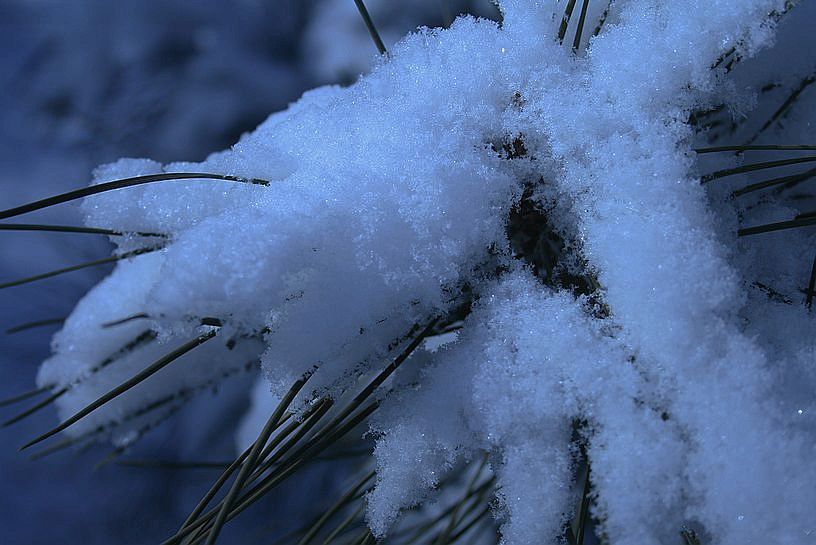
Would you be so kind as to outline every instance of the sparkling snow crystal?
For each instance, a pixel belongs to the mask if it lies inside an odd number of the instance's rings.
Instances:
[[[127,445],[194,393],[259,362],[267,383],[256,386],[253,414],[241,427],[239,445],[246,448],[295,379],[316,371],[299,399],[301,411],[317,394],[337,398],[404,348],[410,332],[466,307],[461,333],[436,351],[420,350],[397,372],[370,423],[377,468],[376,485],[367,497],[367,523],[377,537],[385,537],[406,508],[434,499],[435,490],[459,460],[477,460],[486,453],[498,488],[492,510],[507,545],[557,543],[575,508],[578,460],[589,459],[594,518],[613,545],[678,543],[681,528],[694,527],[705,543],[806,544],[816,535],[815,392],[813,320],[800,301],[781,305],[747,287],[759,280],[795,298],[809,271],[790,256],[815,242],[810,231],[788,235],[785,244],[737,242],[735,209],[724,188],[699,184],[699,173],[726,166],[721,158],[699,163],[693,150],[702,140],[689,115],[726,101],[734,112],[751,110],[751,71],[728,81],[722,55],[751,57],[772,44],[776,13],[790,7],[780,0],[622,0],[590,3],[583,40],[571,48],[578,17],[571,18],[562,45],[564,1],[501,0],[502,23],[462,15],[448,29],[419,29],[391,47],[370,72],[350,87],[320,87],[269,119],[233,147],[198,164],[162,164],[132,158],[99,168],[94,183],[159,172],[217,173],[240,177],[244,181],[182,180],[142,185],[92,196],[81,205],[88,225],[125,232],[160,233],[168,237],[112,236],[120,253],[149,248],[150,252],[117,262],[116,270],[83,299],[53,341],[54,354],[41,368],[38,385],[65,390],[57,405],[65,418],[199,333],[217,331],[215,338],[68,429],[73,436],[108,436],[118,445]],[[752,220],[773,221],[799,212],[764,200]],[[535,258],[554,240],[556,261]],[[760,55],[755,75],[773,73]],[[535,220],[540,240],[525,239]]]

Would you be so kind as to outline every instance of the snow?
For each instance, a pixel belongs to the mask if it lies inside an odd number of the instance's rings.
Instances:
[[[205,386],[258,358],[269,385],[256,385],[255,414],[244,423],[238,443],[245,446],[264,408],[304,372],[317,368],[308,393],[337,397],[396,350],[405,332],[455,308],[466,285],[475,303],[457,338],[434,351],[420,351],[400,370],[371,425],[376,438],[377,485],[368,496],[367,522],[376,535],[385,537],[404,509],[424,501],[457,462],[487,452],[498,483],[495,513],[506,545],[556,542],[577,501],[573,478],[580,456],[572,434],[577,422],[592,470],[593,510],[611,544],[668,543],[688,524],[714,543],[804,543],[813,528],[816,476],[813,464],[813,321],[802,304],[774,305],[749,289],[757,274],[792,294],[806,270],[786,256],[796,244],[812,245],[812,234],[790,234],[784,246],[762,241],[742,255],[733,227],[741,213],[718,189],[697,183],[694,129],[686,122],[691,111],[726,99],[747,110],[752,103],[712,65],[732,47],[748,57],[773,44],[773,26],[766,15],[785,4],[777,0],[618,0],[604,28],[581,54],[556,41],[561,3],[504,0],[501,23],[464,16],[445,29],[421,29],[399,41],[355,85],[320,87],[269,119],[231,148],[197,164],[124,160],[97,170],[95,182],[153,172],[213,172],[270,181],[268,186],[208,180],[150,184],[91,197],[82,205],[88,226],[167,233],[172,238],[163,250],[124,261],[81,302],[54,341],[55,355],[43,364],[38,384],[74,385],[58,404],[64,417],[203,329],[199,319],[213,316],[224,323],[212,341],[71,430],[75,435],[118,420],[167,395]],[[545,209],[553,231],[565,241],[566,267],[599,288],[589,295],[551,278],[537,278],[513,255],[506,222],[527,188]],[[160,338],[97,374],[87,372],[146,324],[101,328],[103,323],[143,311]],[[772,201],[753,218],[760,221],[794,210]],[[503,151],[515,138],[523,142],[524,154]],[[128,441],[128,425],[114,430],[114,441]],[[128,237],[113,241],[129,251],[140,243]],[[587,28],[594,28],[601,11],[595,4]],[[779,259],[767,266],[763,248]]]

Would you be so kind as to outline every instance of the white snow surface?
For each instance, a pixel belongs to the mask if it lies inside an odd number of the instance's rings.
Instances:
[[[446,30],[421,29],[398,42],[371,72],[349,88],[321,87],[269,119],[235,146],[198,164],[170,164],[128,159],[99,169],[94,182],[163,171],[214,172],[270,181],[268,186],[206,180],[157,183],[92,196],[82,203],[88,226],[167,233],[170,241],[159,251],[118,262],[116,271],[87,295],[54,339],[54,355],[41,367],[39,385],[73,386],[58,402],[65,417],[207,327],[197,325],[203,316],[223,320],[217,337],[71,429],[77,435],[110,423],[146,419],[138,410],[171,394],[201,388],[259,358],[269,385],[257,386],[256,405],[262,407],[264,386],[279,398],[302,373],[318,367],[308,391],[337,396],[361,374],[377,370],[408,330],[450,310],[466,283],[477,300],[456,341],[410,359],[371,425],[376,435],[377,485],[368,497],[368,523],[378,536],[385,536],[402,509],[424,500],[456,461],[486,450],[499,487],[495,512],[506,545],[555,544],[577,501],[572,492],[577,450],[571,443],[572,423],[582,421],[592,473],[593,510],[610,544],[677,543],[682,526],[694,527],[707,543],[810,544],[816,535],[816,485],[812,319],[802,304],[778,305],[745,294],[757,271],[791,288],[804,282],[761,262],[761,252],[741,253],[722,199],[710,197],[695,177],[694,131],[686,122],[689,112],[733,93],[713,64],[733,46],[748,57],[773,43],[769,12],[783,8],[781,0],[617,0],[602,31],[580,55],[555,41],[563,2],[503,0],[503,23],[461,16]],[[599,285],[605,315],[586,298],[544,284],[513,258],[505,228],[508,215],[530,181],[542,202],[551,203],[550,222],[580,242],[580,257]],[[93,374],[89,370],[148,327],[160,333],[157,340]],[[511,159],[497,149],[519,136],[529,153]],[[130,236],[113,239],[124,252],[153,242]],[[100,324],[144,312],[151,318],[104,329]],[[129,442],[136,428],[125,425],[112,431],[114,442]]]

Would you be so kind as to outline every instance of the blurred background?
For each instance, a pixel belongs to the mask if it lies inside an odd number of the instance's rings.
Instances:
[[[194,2],[179,0],[0,0],[0,209],[86,185],[95,166],[124,157],[146,157],[162,161],[197,161],[227,146],[310,88],[327,83],[350,84],[371,65],[377,54],[352,0],[201,0]],[[112,450],[103,444],[80,452],[66,450],[33,462],[16,447],[57,423],[51,406],[13,425],[0,429],[0,543],[7,544],[154,544],[171,535],[218,474],[217,468],[176,467],[162,462],[228,462],[234,458],[235,431],[249,404],[249,392],[256,377],[246,376],[225,383],[218,392],[202,395],[181,413],[147,436],[126,458],[158,461],[150,467],[126,467],[114,462],[96,467]],[[5,330],[31,321],[64,319],[80,297],[111,269],[104,265],[0,291],[0,399],[33,389],[38,364],[49,355],[49,341],[59,322],[6,335]],[[0,283],[110,255],[111,247],[104,237],[80,234],[1,232]],[[309,510],[321,507],[315,499],[332,490],[342,476],[336,463],[310,469],[308,494],[299,482],[280,492],[286,503],[270,498],[227,527],[222,543],[267,543],[304,522]],[[418,25],[445,26],[463,11],[496,18],[497,12],[489,1],[368,0],[368,6],[387,46]],[[82,224],[75,205],[65,205],[18,219],[28,223]],[[36,399],[0,408],[3,421],[33,404]]]

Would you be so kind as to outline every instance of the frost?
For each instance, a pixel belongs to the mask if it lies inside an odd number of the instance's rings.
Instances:
[[[317,88],[234,145],[199,164],[161,165],[147,160],[124,160],[97,170],[95,182],[159,172],[211,172],[269,181],[269,185],[197,179],[145,185],[91,197],[82,204],[88,226],[169,234],[168,242],[114,236],[122,252],[162,243],[160,250],[119,262],[116,271],[86,296],[54,340],[54,356],[41,367],[39,385],[69,388],[58,404],[66,417],[166,352],[219,321],[218,337],[71,429],[74,435],[108,429],[120,445],[158,415],[141,413],[139,408],[164,399],[178,400],[258,361],[268,382],[256,385],[254,412],[244,424],[237,443],[244,448],[290,383],[317,369],[300,403],[322,394],[336,398],[406,344],[405,332],[473,303],[459,336],[434,352],[422,350],[400,369],[370,426],[376,440],[377,484],[368,497],[367,523],[377,536],[386,536],[404,509],[425,501],[457,462],[487,454],[497,487],[495,510],[505,544],[556,543],[576,504],[574,476],[583,456],[590,462],[594,514],[611,544],[670,543],[684,525],[694,526],[715,543],[806,543],[816,503],[816,470],[813,465],[813,320],[802,305],[778,305],[745,291],[757,274],[793,294],[805,272],[787,256],[794,243],[737,251],[734,214],[719,191],[698,184],[690,113],[725,96],[738,108],[748,109],[753,101],[712,68],[730,48],[747,57],[772,44],[773,27],[766,16],[786,3],[777,0],[683,1],[618,0],[606,15],[596,3],[586,17],[591,28],[606,16],[605,26],[580,55],[557,43],[563,8],[555,1],[504,0],[502,24],[463,15],[447,29],[421,29],[401,40],[354,86]],[[518,259],[519,248],[544,245],[558,239],[557,262]],[[539,240],[524,240],[525,206],[544,211]],[[145,329],[158,337],[95,369]],[[796,212],[769,201],[752,218],[767,221]],[[149,317],[112,327],[99,326],[139,313]],[[812,246],[813,235],[787,235]]]

